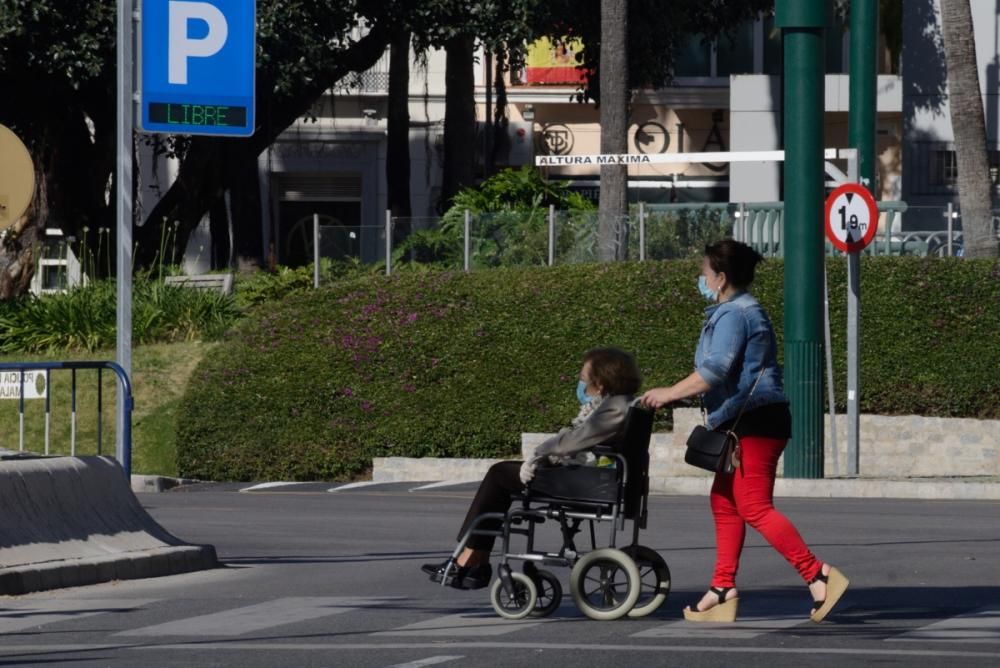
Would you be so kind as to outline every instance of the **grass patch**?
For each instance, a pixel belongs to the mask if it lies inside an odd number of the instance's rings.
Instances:
[[[177,475],[176,443],[178,404],[191,374],[213,344],[198,342],[183,342],[170,344],[154,344],[136,347],[133,351],[133,473]],[[71,371],[53,371],[51,375],[49,433],[49,451],[53,454],[69,454],[71,438]],[[77,398],[76,455],[97,454],[98,388],[96,371],[78,371],[77,376]],[[111,371],[102,374],[101,448],[102,454],[115,454],[115,403],[117,380]],[[45,399],[25,400],[23,445],[25,450],[40,453],[45,451]],[[17,451],[20,446],[20,429],[19,400],[3,398],[0,402],[0,447]],[[0,356],[2,362],[114,360],[114,351],[87,352]]]

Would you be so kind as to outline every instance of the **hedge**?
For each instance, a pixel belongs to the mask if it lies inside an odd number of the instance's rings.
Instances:
[[[508,456],[518,452],[521,431],[554,432],[575,414],[575,388],[580,357],[590,346],[617,345],[636,353],[648,388],[674,381],[689,373],[705,305],[696,288],[697,261],[670,261],[533,268],[506,268],[472,273],[440,272],[362,278],[259,307],[227,335],[217,351],[192,378],[180,408],[178,451],[180,475],[221,480],[346,478],[365,471],[374,456]],[[1000,363],[1000,265],[992,261],[879,257],[862,259],[862,409],[863,413],[1000,417],[996,396]],[[835,259],[828,262],[838,404],[844,410],[846,306],[845,263]],[[783,291],[783,262],[770,259],[760,267],[753,292],[773,316],[781,346]]]

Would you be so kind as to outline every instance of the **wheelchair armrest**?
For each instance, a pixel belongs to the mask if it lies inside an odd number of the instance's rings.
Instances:
[[[610,445],[598,445],[591,448],[589,450],[598,456],[604,455],[611,456],[617,453],[616,449]]]

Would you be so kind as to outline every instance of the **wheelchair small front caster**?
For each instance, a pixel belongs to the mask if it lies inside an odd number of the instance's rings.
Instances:
[[[534,581],[528,576],[522,573],[514,572],[509,572],[509,577],[502,576],[495,579],[490,589],[490,598],[494,609],[501,617],[514,620],[525,618],[535,610],[538,596],[538,592]],[[502,568],[510,568],[502,565]]]
[[[532,562],[525,562],[524,571],[535,583],[537,591],[537,598],[535,609],[530,613],[531,617],[539,618],[548,616],[558,609],[561,603],[563,592],[561,583],[557,576],[550,571],[538,569]]]

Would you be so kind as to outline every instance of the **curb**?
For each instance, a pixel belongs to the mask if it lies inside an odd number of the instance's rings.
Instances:
[[[97,584],[117,580],[126,580],[165,576],[216,568],[219,564],[214,547],[210,545],[165,547],[112,556],[59,561],[0,569],[0,595],[19,595],[40,591]]]
[[[130,478],[130,484],[131,490],[135,493],[159,493],[167,491],[180,486],[194,484],[205,481],[156,475],[148,475],[132,474]]]
[[[775,496],[810,498],[887,498],[899,499],[1000,501],[1000,479],[989,477],[951,478],[848,478],[794,479],[778,477],[775,486]],[[373,459],[373,482],[412,482],[423,481],[478,482],[492,463],[501,460],[387,457]],[[713,480],[711,475],[663,476],[653,473],[650,477],[650,493],[656,495],[708,495]]]

